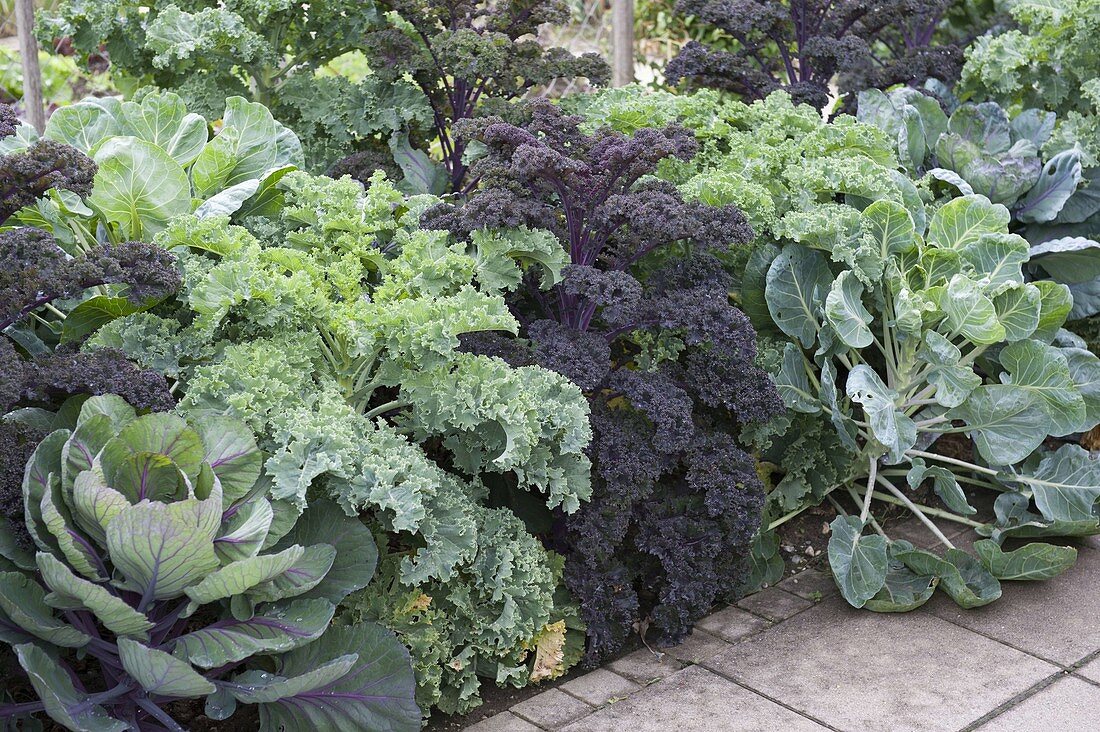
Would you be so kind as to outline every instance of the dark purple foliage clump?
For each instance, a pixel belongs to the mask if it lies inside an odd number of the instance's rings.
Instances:
[[[678,0],[676,7],[681,14],[690,15],[718,29],[734,41],[734,50],[713,49],[697,41],[690,41],[666,67],[668,82],[730,91],[752,100],[762,99],[775,90],[786,90],[796,102],[823,108],[829,101],[829,81],[840,72],[842,93],[873,87],[883,88],[899,83],[918,84],[930,77],[953,83],[962,67],[962,52],[953,45],[934,45],[935,30],[951,4],[949,0]]]
[[[618,649],[634,629],[667,640],[676,640],[743,576],[747,547],[759,525],[765,495],[754,460],[734,439],[742,423],[765,421],[783,410],[771,380],[755,364],[756,336],[747,318],[729,302],[730,279],[716,255],[752,239],[752,230],[740,210],[685,201],[674,187],[646,178],[664,158],[691,159],[698,149],[692,132],[680,126],[641,130],[631,137],[605,130],[589,135],[580,130],[581,118],[566,115],[549,103],[535,102],[523,127],[490,118],[467,123],[459,130],[486,145],[487,154],[470,169],[481,185],[463,206],[442,205],[426,213],[421,224],[465,234],[480,228],[525,224],[553,230],[571,256],[560,283],[546,292],[532,275],[511,305],[524,327],[519,340],[487,334],[465,340],[464,347],[521,364],[535,362],[569,377],[590,396],[594,437],[589,450],[595,474],[593,499],[572,515],[558,514],[552,545],[567,556],[565,581],[580,603],[589,638],[587,661],[593,662]]]
[[[75,148],[55,141],[42,139],[36,142],[26,151],[0,157],[0,225],[13,214],[42,196],[51,188],[69,190],[83,197],[90,193],[97,168],[92,160]],[[18,120],[11,106],[0,104],[0,139],[14,135],[18,124]]]
[[[22,319],[34,310],[54,301],[76,297],[90,287],[111,284],[127,284],[126,297],[137,304],[152,299],[161,299],[179,289],[181,279],[172,254],[155,245],[136,241],[115,244],[105,243],[80,256],[71,257],[58,246],[52,236],[41,230],[27,227],[0,233],[0,331]]]
[[[412,30],[393,26],[367,34],[365,46],[373,70],[384,81],[393,81],[409,74],[427,97],[433,112],[434,133],[440,144],[451,190],[462,190],[466,177],[466,141],[452,134],[453,123],[478,116],[483,111],[498,114],[533,87],[545,86],[556,79],[583,77],[599,85],[609,76],[606,64],[598,54],[575,56],[563,48],[543,48],[536,39],[540,25],[563,23],[569,19],[568,5],[562,0],[511,0],[483,2],[467,0],[384,0],[378,4],[387,10],[396,11]]]

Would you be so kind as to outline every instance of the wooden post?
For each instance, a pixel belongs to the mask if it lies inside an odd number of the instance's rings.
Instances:
[[[45,130],[45,117],[42,93],[42,83],[38,55],[38,48],[34,33],[34,0],[15,0],[16,21],[23,74],[23,104],[28,122],[40,133]]]
[[[617,87],[629,84],[635,80],[634,71],[634,7],[633,0],[612,0],[612,84]]]

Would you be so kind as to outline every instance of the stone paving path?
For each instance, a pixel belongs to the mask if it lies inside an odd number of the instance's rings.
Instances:
[[[661,656],[644,649],[520,703],[509,710],[466,728],[468,732],[616,732],[825,732],[1087,732],[1100,729],[1100,537],[1081,542],[1076,566],[1049,582],[1003,583],[1004,597],[987,607],[961,611],[940,591],[918,611],[897,616],[853,610],[839,596],[830,577],[817,570],[807,570],[700,621],[695,632],[680,646],[664,649]],[[891,534],[925,546],[933,544],[915,525]],[[951,541],[963,548],[977,538],[960,531]]]

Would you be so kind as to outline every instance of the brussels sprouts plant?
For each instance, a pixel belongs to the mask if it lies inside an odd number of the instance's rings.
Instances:
[[[762,288],[772,320],[792,340],[786,345],[777,385],[789,409],[828,418],[854,457],[846,477],[829,491],[851,496],[862,509],[857,515],[842,515],[833,522],[828,558],[843,595],[852,605],[880,611],[909,610],[925,602],[938,585],[964,608],[985,604],[1000,596],[1000,579],[1039,579],[1054,576],[1072,564],[1077,550],[1037,542],[1009,551],[1005,539],[1097,534],[1100,526],[1094,507],[1100,495],[1100,463],[1075,443],[1040,452],[1045,441],[1089,430],[1100,421],[1100,360],[1061,327],[1073,304],[1067,286],[1049,281],[1026,282],[1022,273],[1030,255],[1026,240],[1008,232],[1009,210],[976,194],[953,199],[929,217],[920,204],[910,210],[895,201],[877,200],[862,210],[837,206],[837,218],[824,227],[810,219],[786,248],[762,247],[749,267],[748,287]],[[907,507],[949,548],[943,557],[888,538],[870,510],[877,501]],[[949,521],[971,526],[989,538],[975,544],[976,557],[954,547],[935,522]],[[997,490],[992,522],[980,522],[963,486]],[[974,456],[967,460],[930,449],[937,439],[951,434],[970,436]],[[927,480],[947,509],[918,505],[909,492]]]
[[[5,540],[0,547],[0,639],[11,646],[39,701],[0,706],[0,720],[41,713],[70,730],[183,730],[172,714],[178,700],[205,698],[206,715],[218,721],[229,717],[239,704],[258,704],[260,730],[419,730],[420,714],[413,700],[414,681],[407,652],[391,633],[372,623],[330,628],[336,602],[369,583],[378,553],[368,528],[327,502],[315,502],[295,525],[278,525],[259,479],[262,455],[245,427],[224,417],[197,417],[191,424],[172,413],[138,414],[121,398],[109,394],[84,401],[72,429],[54,430],[38,445],[27,466],[23,487],[26,525],[36,548],[34,555]],[[43,415],[21,412],[10,417],[33,420]]]

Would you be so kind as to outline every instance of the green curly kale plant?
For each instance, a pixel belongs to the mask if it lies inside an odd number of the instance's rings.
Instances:
[[[1093,315],[1100,310],[1096,279],[1100,273],[1100,196],[1095,189],[1096,182],[1087,180],[1082,169],[1083,152],[1078,144],[1043,158],[1055,128],[1056,114],[1032,108],[1023,110],[1012,117],[995,102],[969,103],[956,107],[949,118],[936,101],[914,90],[900,89],[885,94],[874,89],[860,93],[859,120],[876,125],[896,138],[899,158],[912,176],[923,176],[929,188],[944,188],[947,197],[977,193],[1008,207],[1012,215],[1012,228],[1032,243],[1029,269],[1034,277],[1049,277],[1069,285],[1074,295],[1073,319]]]
[[[184,282],[180,296],[153,310],[113,322],[91,339],[90,347],[110,346],[173,378],[184,410],[213,411],[243,419],[259,436],[261,446],[271,455],[264,467],[276,516],[291,520],[316,496],[331,496],[349,513],[364,513],[384,534],[401,583],[431,595],[467,583],[470,587],[440,630],[438,661],[418,659],[418,667],[446,666],[448,691],[439,689],[440,673],[422,672],[420,702],[425,710],[449,693],[456,709],[477,704],[477,671],[514,656],[555,618],[555,561],[506,508],[490,508],[490,489],[572,512],[590,495],[588,405],[580,390],[562,376],[538,367],[513,368],[500,360],[461,352],[459,336],[476,331],[518,329],[501,295],[519,285],[525,270],[556,283],[565,256],[553,235],[535,230],[479,231],[468,241],[456,241],[445,232],[417,229],[419,213],[439,199],[403,196],[379,172],[366,192],[359,183],[291,172],[278,183],[282,201],[234,227],[223,217],[174,219],[155,241],[179,256]]]
[[[357,0],[327,0],[308,4],[283,0],[95,0],[65,0],[43,15],[38,34],[48,48],[56,38],[68,38],[76,51],[85,56],[106,53],[110,60],[113,81],[128,92],[149,84],[178,93],[192,111],[212,119],[222,110],[226,97],[240,96],[267,106],[279,119],[303,135],[309,167],[322,169],[343,154],[385,143],[388,135],[431,124],[431,113],[417,87],[402,80],[384,81],[370,74],[354,79],[329,72],[329,63],[361,47],[364,35],[384,22],[374,3]]]
[[[108,395],[85,400],[71,429],[59,429],[44,437],[29,461],[23,485],[26,524],[36,546],[34,555],[4,540],[0,545],[0,639],[12,646],[40,701],[0,706],[0,719],[44,713],[67,730],[183,730],[168,711],[175,700],[206,698],[206,714],[217,721],[230,717],[239,703],[259,705],[260,730],[363,729],[417,730],[420,724],[408,654],[393,635],[374,623],[329,628],[337,602],[370,582],[378,554],[368,528],[328,503],[316,501],[296,525],[275,529],[274,514],[260,482],[262,456],[250,432],[241,424],[220,416],[194,415],[192,423],[168,412],[139,415],[121,398]],[[73,656],[98,669],[95,688],[87,688],[71,663]],[[17,419],[37,418],[23,411]]]
[[[1027,241],[1008,232],[1009,210],[977,194],[951,200],[928,217],[922,206],[912,209],[890,200],[869,201],[865,208],[837,207],[830,221],[808,219],[789,245],[761,250],[769,259],[761,293],[773,321],[788,337],[777,382],[787,406],[796,412],[825,415],[854,457],[845,476],[825,492],[847,494],[862,507],[859,515],[842,515],[833,522],[829,561],[843,595],[852,605],[880,611],[909,610],[925,602],[938,585],[964,608],[990,603],[1000,595],[999,579],[1039,579],[1056,575],[1072,563],[1076,551],[1038,542],[1007,552],[1005,539],[1100,533],[1095,504],[1100,495],[1100,468],[1085,450],[1069,443],[1052,452],[1037,451],[1046,439],[1089,430],[1100,418],[1100,360],[1060,328],[1073,304],[1067,286],[1048,281],[1026,282],[1022,272],[1030,254]],[[875,500],[907,507],[949,548],[944,558],[887,538],[870,511]],[[956,549],[935,524],[935,518],[966,524],[991,537],[976,544],[977,557]],[[963,486],[987,487],[999,492],[992,523],[977,522]],[[948,433],[970,436],[976,455],[972,461],[931,452],[932,443]],[[948,510],[917,505],[906,492],[928,480]]]

